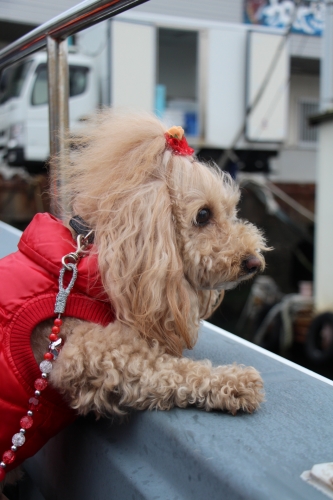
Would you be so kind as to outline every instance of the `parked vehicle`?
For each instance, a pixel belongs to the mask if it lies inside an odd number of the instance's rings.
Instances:
[[[3,73],[0,84],[0,146],[4,158],[9,165],[16,166],[25,166],[29,172],[34,173],[39,171],[49,156],[48,96],[47,77],[47,58],[46,51],[41,51],[10,67]],[[70,128],[74,131],[80,128],[86,117],[94,111],[98,105],[98,87],[94,67],[93,59],[76,53],[69,53],[69,100]]]
[[[117,19],[83,31],[74,36],[78,53],[69,55],[70,85],[70,125],[73,132],[81,123],[82,117],[90,113],[99,104],[134,108],[156,113],[169,127],[176,123],[184,128],[189,142],[203,158],[217,160],[230,145],[246,120],[246,134],[237,144],[238,167],[253,172],[268,172],[268,159],[276,155],[278,146],[286,137],[288,91],[285,85],[289,72],[288,53],[286,47],[282,51],[274,75],[262,96],[260,106],[246,119],[246,109],[253,100],[265,76],[283,36],[263,28],[255,32],[246,25],[237,25],[185,18],[175,18],[133,12],[121,14]],[[48,158],[47,89],[46,52],[32,56],[6,71],[1,83],[0,114],[0,144],[10,165],[25,165],[31,172],[37,162],[43,162]],[[262,61],[258,69],[255,61]]]

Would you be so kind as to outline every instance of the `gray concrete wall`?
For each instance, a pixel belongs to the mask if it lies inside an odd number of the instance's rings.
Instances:
[[[322,38],[317,36],[313,36],[299,35],[294,34],[290,36],[290,45],[289,47],[291,56],[303,57],[312,58],[320,58],[321,52],[321,42]]]
[[[242,0],[210,0],[206,1],[198,0],[150,0],[149,2],[135,8],[136,11],[147,12],[158,14],[172,15],[179,17],[185,17],[199,19],[237,23],[242,22],[242,8],[243,4]]]
[[[205,2],[201,0],[150,0],[144,4],[135,8],[134,11],[168,15],[197,19],[236,23],[241,23],[243,19],[243,0],[209,0]],[[29,24],[40,24],[61,13],[79,3],[78,0],[59,0],[55,2],[40,0],[13,0],[7,1],[1,0],[0,19],[3,20]],[[290,53],[294,56],[318,58],[320,55],[321,38],[317,37],[296,35],[292,35],[290,43]]]
[[[56,2],[52,1],[38,0],[12,0],[8,1],[0,0],[0,19],[3,20],[36,25],[41,24],[60,14],[70,8],[79,3],[78,0],[57,0]]]
[[[150,0],[150,1],[136,8],[138,11],[187,17],[201,19],[230,22],[241,22],[242,18],[242,0],[211,0],[204,2],[201,0]],[[1,19],[26,23],[39,24],[44,22],[61,13],[79,3],[78,0],[60,0],[53,2],[42,0],[14,0],[6,1],[2,0],[0,3],[1,8],[0,15]]]

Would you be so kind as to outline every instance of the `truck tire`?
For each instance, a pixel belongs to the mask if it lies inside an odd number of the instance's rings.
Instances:
[[[318,364],[327,362],[333,359],[333,314],[329,312],[325,312],[315,317],[311,324],[310,324],[305,343],[305,351],[306,355],[309,360]]]

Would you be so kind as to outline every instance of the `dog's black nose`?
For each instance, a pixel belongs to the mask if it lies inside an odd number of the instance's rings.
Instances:
[[[254,256],[249,256],[248,258],[243,261],[243,267],[246,272],[250,274],[254,273],[260,270],[262,264],[259,258],[258,258]]]

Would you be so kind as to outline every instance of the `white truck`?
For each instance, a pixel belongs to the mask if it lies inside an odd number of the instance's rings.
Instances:
[[[49,156],[48,96],[47,77],[47,56],[45,51],[34,54],[23,61],[10,67],[3,73],[0,84],[0,153],[8,165],[17,166],[25,166],[30,173],[39,172]],[[69,53],[69,60],[70,128],[74,131],[81,127],[86,117],[94,111],[98,105],[99,98],[93,59],[76,53]]]

